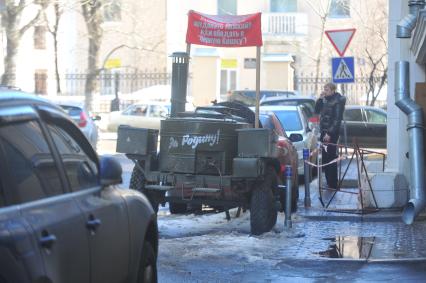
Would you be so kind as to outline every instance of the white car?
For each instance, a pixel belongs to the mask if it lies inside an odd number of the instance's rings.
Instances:
[[[138,103],[128,106],[125,110],[121,111],[114,111],[110,113],[109,118],[109,122],[107,128],[110,131],[117,131],[119,125],[126,125],[134,127],[154,129],[160,129],[161,120],[165,119],[170,113],[170,103],[162,102],[147,102],[145,103]],[[187,112],[193,110],[193,107],[187,103],[186,108]]]
[[[289,136],[292,134],[300,134],[303,136],[303,140],[298,142],[293,142],[293,144],[296,148],[298,156],[298,172],[299,176],[304,175],[303,149],[306,148],[310,149],[310,152],[314,152],[316,148],[318,139],[314,130],[309,128],[308,118],[305,113],[300,106],[270,105],[272,106],[261,106],[260,109],[262,111],[274,112],[275,114],[282,124],[286,132],[287,136]],[[317,154],[313,154],[310,159],[311,162],[316,162],[317,158]]]

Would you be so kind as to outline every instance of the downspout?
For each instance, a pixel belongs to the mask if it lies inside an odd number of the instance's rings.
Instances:
[[[409,137],[409,150],[410,170],[411,184],[410,188],[412,199],[409,200],[403,211],[402,220],[407,224],[412,224],[417,215],[425,208],[425,190],[424,167],[424,160],[423,133],[424,129],[422,108],[410,98],[409,87],[409,62],[405,61],[397,61],[395,65],[395,105],[408,116],[408,120],[407,129]]]
[[[409,10],[409,14],[405,17],[397,24],[396,30],[396,37],[399,38],[411,38],[411,33],[414,28],[416,24],[417,17],[419,10],[423,9],[425,5],[425,0],[409,0],[408,2]]]

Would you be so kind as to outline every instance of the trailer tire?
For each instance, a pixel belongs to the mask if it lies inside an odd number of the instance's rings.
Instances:
[[[143,173],[135,166],[133,169],[130,181],[130,189],[132,189],[140,192],[144,194],[148,199],[155,213],[158,213],[159,203],[156,197],[155,192],[152,192],[145,189],[145,177]]]
[[[181,203],[169,202],[169,210],[171,214],[179,214],[186,213],[187,211],[187,204],[185,203]]]
[[[140,259],[138,274],[138,283],[155,283],[158,281],[157,278],[157,261],[155,252],[153,247],[151,243],[146,241],[143,245],[142,252]]]
[[[264,179],[261,183],[256,185],[252,192],[251,196],[250,211],[250,215],[251,233],[254,235],[259,235],[266,232],[270,231],[276,223],[277,219],[277,212],[275,208],[273,190],[277,183],[277,176],[275,170],[271,167],[269,167]]]

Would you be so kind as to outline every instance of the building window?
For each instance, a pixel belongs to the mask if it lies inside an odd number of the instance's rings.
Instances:
[[[38,94],[47,94],[47,70],[36,70],[35,73],[35,93]]]
[[[37,49],[46,49],[46,27],[42,26],[35,26],[34,29],[34,48]]]
[[[229,91],[235,90],[237,82],[236,81],[237,77],[236,74],[236,70],[227,69],[223,69],[221,70],[220,87],[220,94],[224,95],[225,94]]]
[[[273,12],[286,13],[293,12],[297,12],[297,0],[271,0],[270,3],[270,11]]]
[[[103,8],[104,10],[104,21],[107,22],[117,22],[121,21],[121,0],[112,0],[104,4]]]
[[[218,0],[218,15],[236,15],[237,13],[237,0]]]
[[[350,0],[331,0],[329,11],[329,17],[334,18],[345,18],[350,17]]]

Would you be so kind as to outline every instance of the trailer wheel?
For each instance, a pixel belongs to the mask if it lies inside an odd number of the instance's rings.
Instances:
[[[169,202],[169,210],[171,214],[181,214],[187,212],[187,204],[183,203],[179,203]]]
[[[155,192],[152,192],[145,189],[145,177],[143,173],[135,166],[133,169],[130,181],[130,189],[136,190],[143,193],[148,199],[150,202],[152,207],[156,214],[158,212],[159,202],[157,197],[156,196]]]
[[[251,233],[255,235],[259,235],[265,232],[269,232],[273,227],[276,223],[277,219],[277,212],[275,208],[274,201],[273,191],[277,183],[277,176],[275,170],[271,167],[269,167],[266,175],[264,180],[260,184],[256,184],[252,192],[251,198],[250,211],[250,215]]]

